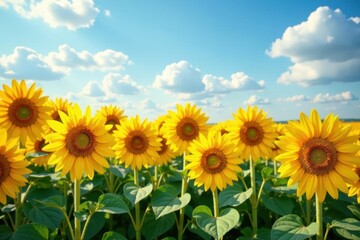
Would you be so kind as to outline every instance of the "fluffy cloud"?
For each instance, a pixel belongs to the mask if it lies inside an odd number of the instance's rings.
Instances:
[[[97,81],[89,81],[85,86],[83,89],[82,94],[82,95],[92,97],[100,97],[104,96],[104,93]]]
[[[355,96],[349,91],[346,91],[341,93],[333,95],[332,95],[328,93],[323,94],[321,93],[316,95],[313,100],[314,103],[320,103],[339,102],[345,102],[357,100],[358,98]]]
[[[173,92],[190,93],[202,91],[205,88],[201,80],[201,74],[200,70],[194,67],[186,61],[180,61],[178,62],[167,65],[161,74],[156,76],[153,86],[156,88],[162,88]]]
[[[319,7],[309,15],[307,20],[297,25],[287,28],[281,38],[272,43],[271,49],[266,53],[272,57],[288,57],[294,64],[278,78],[278,82],[284,84],[296,83],[303,86],[307,86],[319,84],[326,84],[335,81],[348,82],[360,80],[360,40],[360,30],[359,17],[354,17],[347,19],[340,9],[333,10],[328,7]]]
[[[206,74],[202,79],[203,84],[204,83],[205,87],[205,91],[209,92],[218,93],[226,93],[231,91],[250,90],[258,90],[263,89],[265,85],[265,81],[262,80],[257,82],[244,73],[242,72],[237,72],[231,75],[231,80],[226,80],[225,78],[221,77],[214,76],[210,74]]]
[[[26,1],[11,1],[5,0],[5,2],[0,3],[0,6],[7,8],[11,5],[17,13],[24,17],[28,19],[40,18],[41,19],[50,26],[54,28],[60,27],[64,27],[70,30],[74,31],[79,28],[88,28],[94,24],[96,16],[99,14],[100,10],[94,4],[93,0],[52,0],[30,1],[30,3]]]
[[[158,104],[157,104],[153,101],[150,99],[145,99],[140,102],[140,109],[149,110],[158,110],[159,108]]]
[[[243,105],[265,105],[270,104],[270,103],[269,99],[260,97],[255,95],[253,95],[248,98],[248,99],[243,102]]]
[[[282,102],[294,102],[307,101],[311,100],[309,98],[303,95],[295,95],[290,97],[284,98],[278,98],[277,101]]]
[[[118,71],[123,69],[125,64],[132,64],[128,56],[121,52],[110,49],[107,49],[93,54],[87,51],[77,51],[69,46],[65,44],[58,47],[58,52],[51,52],[47,55],[46,59],[50,64],[59,68],[66,71],[71,68],[78,68],[82,70],[90,70],[113,71]]]
[[[4,55],[0,56],[0,77],[9,78],[22,79],[45,80],[55,80],[59,79],[65,75],[65,73],[58,70],[53,66],[47,62],[43,56],[34,50],[24,47],[20,46],[15,48],[12,54],[8,55]]]
[[[108,94],[112,95],[112,94],[133,95],[146,91],[144,87],[139,85],[131,79],[129,75],[125,75],[123,76],[119,74],[113,73],[108,73],[104,78],[102,83],[104,91]]]
[[[21,46],[15,48],[12,54],[0,56],[0,77],[7,78],[42,80],[57,80],[63,77],[73,69],[88,70],[113,71],[119,71],[123,69],[125,64],[132,64],[128,57],[128,56],[121,52],[109,49],[93,54],[87,51],[81,51],[79,52],[67,45],[61,45],[58,52],[51,52],[46,55],[42,55],[33,49]]]

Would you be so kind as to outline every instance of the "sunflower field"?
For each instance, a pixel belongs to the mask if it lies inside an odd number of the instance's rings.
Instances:
[[[295,240],[310,239],[360,239],[360,123],[346,123],[333,113],[322,117],[314,108],[309,114],[299,113],[299,119],[282,123],[275,123],[263,109],[253,106],[238,109],[229,120],[210,125],[207,114],[193,104],[178,104],[176,108],[152,121],[137,116],[126,116],[123,110],[114,105],[103,106],[93,114],[90,107],[83,109],[77,104],[61,98],[53,99],[43,95],[43,90],[34,84],[28,86],[25,81],[12,80],[11,87],[3,84],[0,95],[0,240],[9,239],[19,240],[66,239],[75,240],[96,239],[109,240],[120,239],[167,239],[232,239],[242,240],[251,239]]]

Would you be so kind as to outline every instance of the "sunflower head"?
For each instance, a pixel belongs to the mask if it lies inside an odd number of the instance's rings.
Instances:
[[[220,132],[221,135],[224,135],[229,133],[227,129],[231,124],[232,122],[230,120],[226,120],[226,121],[219,122],[214,125],[211,126],[209,130],[209,132],[213,132],[211,133],[216,134],[218,132]]]
[[[40,156],[39,156],[31,158],[31,162],[36,166],[47,166],[48,160],[50,156],[50,153],[43,150],[43,148],[47,143],[46,144],[45,139],[44,137],[40,139],[36,139],[35,141],[27,141],[25,146],[26,150],[26,154],[35,153],[39,153],[42,155]]]
[[[100,110],[98,110],[97,115],[99,115],[107,119],[105,124],[110,125],[112,126],[110,130],[109,131],[111,134],[116,129],[116,125],[120,125],[122,120],[126,118],[127,117],[123,114],[124,112],[124,110],[120,109],[118,106],[110,105],[109,106],[105,105],[106,106],[102,106]]]
[[[273,148],[271,148],[270,156],[268,156],[272,159],[273,159],[282,152],[280,148],[276,145],[276,141],[278,141],[280,136],[283,136],[286,128],[283,124],[279,123],[277,125],[276,123],[276,128],[275,133],[276,131],[277,136],[274,143],[275,147]]]
[[[257,107],[255,105],[254,107],[248,106],[247,110],[240,108],[234,115],[233,113],[234,120],[227,129],[229,133],[228,134],[233,141],[237,141],[239,147],[243,158],[247,159],[251,158],[256,161],[261,157],[265,157],[270,155],[271,149],[275,147],[274,141],[277,136],[275,129],[275,124],[272,119],[266,117],[267,114],[263,112],[263,110],[258,111]]]
[[[197,187],[204,185],[205,192],[209,189],[214,192],[217,189],[221,190],[225,189],[227,185],[232,185],[237,179],[237,173],[242,171],[239,166],[242,162],[240,155],[239,148],[237,147],[235,142],[229,140],[227,136],[217,132],[214,136],[213,134],[208,134],[207,137],[201,134],[199,139],[194,141],[189,148],[190,154],[186,155],[186,159],[189,163],[186,165],[186,169],[189,170],[188,175],[190,179],[195,179],[194,183]]]
[[[168,139],[170,146],[176,154],[181,154],[188,151],[188,147],[191,143],[193,141],[198,138],[200,134],[206,134],[209,127],[206,123],[207,123],[208,117],[199,109],[194,105],[188,103],[184,106],[179,104],[177,106],[177,112],[169,111],[167,119],[163,126],[164,137]]]
[[[300,196],[305,193],[308,200],[316,193],[322,203],[325,198],[327,192],[335,199],[338,199],[338,190],[347,193],[348,189],[346,183],[350,184],[358,180],[358,175],[352,170],[354,166],[360,166],[360,159],[356,155],[360,148],[355,143],[358,137],[350,135],[351,126],[340,122],[338,117],[331,114],[327,115],[323,122],[322,122],[318,113],[316,110],[312,110],[310,118],[303,113],[300,114],[300,121],[292,121],[288,123],[287,131],[279,139],[276,143],[284,152],[274,158],[282,163],[279,169],[280,177],[289,177],[288,186],[298,182],[297,194]]]
[[[117,130],[114,131],[115,143],[113,149],[120,163],[124,163],[126,168],[129,166],[133,169],[137,169],[139,170],[143,167],[147,168],[149,165],[153,165],[154,159],[159,157],[158,153],[161,149],[161,139],[157,136],[157,131],[153,124],[146,119],[142,122],[137,114],[135,117],[128,118],[123,120],[121,124],[117,126]]]
[[[27,180],[24,176],[31,173],[31,170],[28,169],[29,162],[24,160],[24,149],[18,149],[18,139],[12,138],[8,139],[7,131],[0,127],[0,203],[5,205],[7,201],[6,196],[8,196],[12,198],[16,198],[16,193],[19,192],[19,187],[25,186]]]
[[[59,116],[59,111],[61,111],[66,114],[68,114],[68,110],[71,106],[72,108],[72,103],[71,103],[66,99],[61,98],[57,98],[54,100],[50,99],[47,101],[47,105],[51,108],[50,115],[52,120],[61,121],[60,114]]]
[[[109,127],[105,127],[105,119],[98,117],[91,117],[91,110],[89,106],[83,115],[79,105],[74,104],[73,107],[68,109],[68,115],[61,111],[59,113],[61,121],[49,120],[48,123],[54,132],[45,136],[46,141],[50,143],[43,147],[43,151],[53,152],[49,159],[48,164],[52,165],[56,164],[55,171],[62,170],[62,174],[65,175],[70,171],[70,176],[72,180],[80,180],[85,172],[90,179],[92,179],[95,171],[102,174],[105,168],[109,167],[109,163],[104,159],[107,157],[112,157],[113,153],[110,149],[113,143],[113,137],[108,133]]]
[[[45,106],[48,96],[42,97],[43,90],[40,88],[36,89],[35,82],[28,88],[24,80],[19,83],[17,80],[12,80],[11,88],[3,83],[3,90],[0,90],[0,127],[7,129],[10,137],[20,137],[20,141],[24,146],[27,138],[34,140],[41,137],[43,130],[42,126],[45,126],[46,120],[50,118],[49,114],[50,108]]]
[[[158,135],[158,136],[161,140],[161,147],[159,151],[157,151],[157,152],[159,156],[156,158],[154,158],[154,162],[153,165],[164,165],[172,162],[173,158],[176,157],[176,153],[169,147],[167,139],[161,134]]]

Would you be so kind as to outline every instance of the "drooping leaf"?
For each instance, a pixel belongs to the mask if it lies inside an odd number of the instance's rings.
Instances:
[[[219,217],[214,217],[209,207],[202,205],[200,205],[193,210],[193,216],[195,219],[198,226],[204,231],[216,239],[220,239],[238,223],[240,216],[237,210],[231,208],[227,208],[222,211],[221,212]]]
[[[148,186],[142,187],[138,186],[131,182],[125,184],[123,189],[125,197],[130,201],[133,206],[138,202],[150,195],[151,191],[152,193],[153,185],[151,184],[146,185]]]
[[[184,207],[189,203],[191,199],[191,195],[189,193],[185,193],[182,197],[177,197],[177,193],[176,188],[170,185],[163,185],[158,188],[154,193],[152,197],[152,203],[151,201],[152,208],[157,219],[165,215],[178,210]]]
[[[148,214],[145,219],[144,224],[142,228],[142,233],[145,239],[149,240],[153,239],[157,239],[158,237],[166,232],[170,229],[172,228],[175,223],[175,216],[171,214],[163,216],[163,217],[157,219],[156,220],[154,215],[152,214]]]
[[[358,205],[348,205],[347,207],[352,213],[356,218],[360,220],[360,206]]]
[[[128,170],[121,165],[111,165],[109,169],[109,171],[115,175],[116,176],[121,178],[125,178],[126,176],[129,172]]]
[[[15,231],[13,235],[12,240],[22,240],[26,239],[27,240],[45,240],[49,239],[49,233],[48,229],[44,226],[39,224],[32,223],[30,224],[26,224],[21,226]]]
[[[356,219],[352,218],[348,218],[340,221],[336,220],[332,221],[332,226],[337,234],[347,239],[357,240],[360,239],[360,221]]]
[[[98,200],[98,202],[101,206],[99,210],[97,211],[102,212],[106,212],[112,214],[118,214],[127,213],[129,212],[129,208],[128,207],[121,197],[120,195],[112,193],[108,193],[101,195]]]
[[[294,214],[290,214],[282,217],[275,221],[275,222],[272,227],[271,232],[271,239],[282,240],[301,240],[314,236],[317,232],[318,228],[318,224],[314,222],[307,226],[304,225],[300,217]]]
[[[234,186],[229,186],[219,193],[219,207],[232,206],[234,207],[239,205],[246,201],[248,199],[249,199],[253,192],[252,188],[250,188],[244,192],[237,184],[232,185]]]
[[[126,240],[128,239],[119,233],[112,231],[107,231],[109,232],[105,232],[102,237],[102,240]]]

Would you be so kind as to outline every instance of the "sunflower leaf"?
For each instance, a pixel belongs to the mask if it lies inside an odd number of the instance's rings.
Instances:
[[[348,218],[340,221],[336,220],[332,221],[332,227],[335,228],[340,228],[351,231],[359,231],[360,233],[360,221],[356,220],[358,219],[350,218]]]
[[[109,232],[105,232],[102,237],[102,240],[126,240],[128,239],[119,233],[112,231],[107,231]]]
[[[125,197],[130,201],[133,206],[140,201],[150,195],[151,191],[152,193],[153,185],[151,184],[146,185],[148,186],[142,187],[138,186],[131,182],[125,184],[123,189]]]
[[[230,186],[221,191],[219,195],[219,207],[231,206],[235,207],[241,204],[247,200],[248,199],[249,199],[253,192],[252,188],[250,188],[244,192],[240,186],[241,185],[235,184],[232,186]]]
[[[293,210],[295,206],[294,201],[290,198],[283,196],[270,196],[266,194],[263,194],[262,197],[263,202],[266,208],[267,208],[275,213],[276,213],[280,215],[284,215],[292,213]]]
[[[175,215],[171,214],[169,214],[157,219],[156,220],[153,214],[149,213],[146,217],[142,228],[142,232],[144,237],[144,239],[149,240],[156,239],[163,234],[173,227],[175,223]]]
[[[182,196],[178,198],[176,188],[170,185],[163,185],[158,188],[154,193],[152,199],[151,205],[156,218],[157,219],[165,215],[178,210],[184,207],[189,203],[191,199],[191,195],[188,193],[186,193]]]
[[[51,229],[55,229],[55,228],[59,227],[64,217],[64,216],[61,210],[59,208],[61,207],[46,206],[36,200],[32,200],[28,202],[30,203],[25,203],[23,208],[25,216],[33,222],[36,223],[41,224]]]
[[[271,239],[284,240],[301,240],[314,236],[317,232],[318,228],[318,224],[314,222],[312,222],[309,226],[305,226],[302,221],[300,217],[294,214],[290,214],[282,217],[275,221],[275,222],[272,227],[271,232]]]
[[[112,214],[118,214],[127,213],[130,211],[128,207],[121,197],[120,195],[112,193],[108,193],[101,195],[98,200],[99,206],[98,212],[106,212]]]
[[[49,239],[49,231],[45,226],[38,224],[30,223],[32,224],[26,224],[19,227],[14,233],[12,239],[15,240],[24,240],[22,239],[31,240],[45,240]]]
[[[231,208],[227,208],[222,211],[221,212],[219,217],[215,217],[213,216],[210,208],[204,205],[200,205],[193,210],[193,217],[196,221],[197,225],[204,231],[216,239],[220,239],[229,231],[236,226],[239,221],[240,216],[237,210]]]

